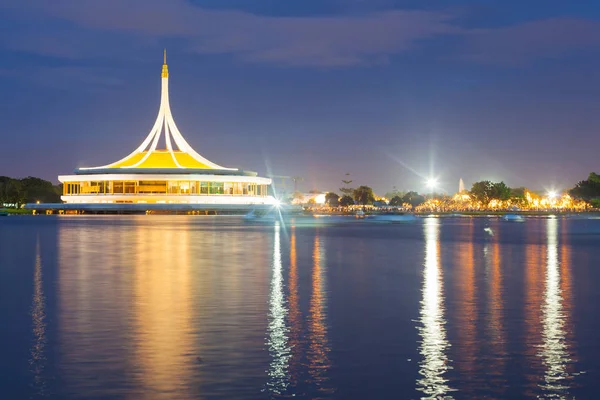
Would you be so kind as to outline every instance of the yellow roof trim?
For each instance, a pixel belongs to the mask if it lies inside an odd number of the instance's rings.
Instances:
[[[179,165],[184,168],[197,169],[215,169],[196,160],[190,155],[184,152],[173,150],[173,152],[166,150],[156,150],[151,152],[143,162],[136,166],[148,153],[145,151],[133,154],[132,156],[114,165],[110,166],[111,169],[123,168],[142,169],[146,168],[167,169],[180,169],[173,159],[173,154]]]

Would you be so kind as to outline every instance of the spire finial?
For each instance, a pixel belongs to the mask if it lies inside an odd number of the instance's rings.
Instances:
[[[166,60],[166,47],[164,50],[164,62],[162,70],[162,78],[168,78],[168,68]]]

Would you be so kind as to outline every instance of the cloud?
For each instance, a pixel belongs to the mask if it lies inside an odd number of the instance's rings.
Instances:
[[[600,23],[584,19],[566,18],[555,18],[543,20],[532,21],[517,25],[493,29],[475,30],[470,32],[468,40],[469,49],[467,57],[472,60],[483,63],[507,65],[519,65],[540,58],[553,58],[562,56],[566,53],[600,45]]]
[[[425,11],[390,11],[361,16],[301,17],[272,17],[231,10],[208,10],[196,7],[183,0],[160,1],[156,0],[130,0],[126,2],[114,0],[97,1],[85,0],[59,2],[37,1],[28,2],[10,1],[4,5],[16,12],[42,19],[51,19],[70,23],[82,29],[133,35],[138,38],[157,39],[178,37],[184,40],[191,51],[199,53],[222,54],[231,54],[248,61],[303,66],[343,66],[379,61],[391,55],[411,49],[417,42],[437,35],[457,33],[461,30],[451,24],[452,16],[441,13]],[[81,47],[82,40],[61,38],[53,39],[54,34],[50,33],[36,39],[30,35],[26,40],[13,40],[13,45],[22,45],[23,49],[40,52],[51,51],[58,56],[64,55],[75,57],[77,50],[69,47],[76,43]],[[66,43],[61,50],[56,43]]]
[[[205,9],[196,6],[185,0],[64,0],[57,2],[45,0],[4,0],[0,7],[25,20],[36,20],[41,23],[26,25],[27,29],[4,31],[0,38],[6,47],[16,50],[71,59],[101,58],[110,57],[130,60],[143,50],[156,48],[158,43],[170,42],[174,39],[185,49],[193,53],[230,55],[249,62],[297,66],[326,67],[338,67],[385,62],[391,56],[411,50],[427,39],[451,35],[457,37],[464,46],[454,56],[483,64],[518,65],[540,58],[559,57],[571,51],[600,44],[600,24],[589,20],[570,18],[555,18],[490,29],[467,29],[458,25],[459,15],[444,12],[416,10],[390,10],[357,15],[294,17],[268,16],[233,10]]]

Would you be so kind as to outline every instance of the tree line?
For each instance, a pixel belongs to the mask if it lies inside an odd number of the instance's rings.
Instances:
[[[511,188],[503,182],[494,182],[486,180],[473,183],[471,189],[465,192],[472,200],[488,205],[492,200],[505,201],[509,200],[518,201],[524,201],[528,190],[523,187]],[[333,207],[355,205],[370,205],[376,203],[376,197],[371,187],[367,186],[351,187],[352,181],[346,173],[346,179],[341,180],[344,185],[340,190],[341,196],[334,192],[328,192],[325,199],[327,205]],[[578,182],[575,187],[567,191],[572,198],[585,201],[596,207],[600,207],[600,175],[593,172],[589,174],[588,179]],[[404,193],[394,190],[385,195],[389,206],[399,207],[407,205],[416,207],[426,202],[427,196],[414,191]]]
[[[18,179],[5,176],[0,176],[0,207],[13,207],[18,208],[27,203],[34,203],[38,202],[45,203],[61,203],[60,197],[62,193],[62,184],[58,185],[54,185],[50,182],[36,177],[29,177]]]
[[[589,174],[587,181],[586,179],[577,183],[576,186],[569,191],[569,195],[574,198],[583,200],[589,202],[593,206],[600,209],[600,175],[593,172]]]

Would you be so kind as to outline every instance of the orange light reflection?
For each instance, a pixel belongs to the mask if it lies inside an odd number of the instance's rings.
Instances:
[[[325,251],[321,244],[318,229],[315,234],[313,256],[312,287],[312,295],[310,301],[309,314],[310,312],[308,329],[309,333],[308,368],[311,381],[315,386],[317,391],[323,395],[334,393],[334,390],[330,385],[329,371],[331,367],[329,356],[330,349],[327,336],[326,315],[326,296],[324,292],[326,290],[325,259]]]

